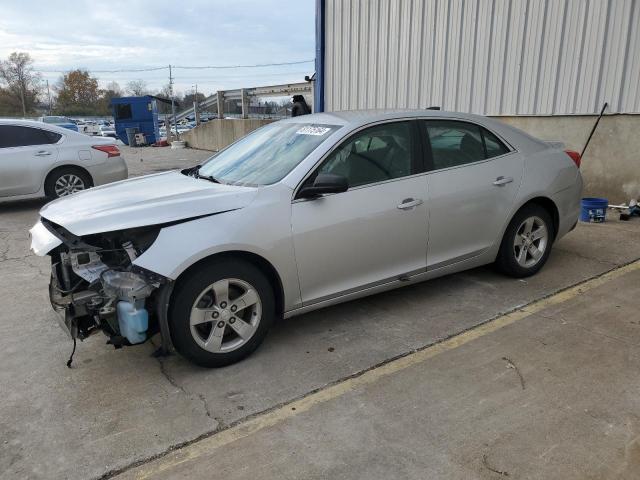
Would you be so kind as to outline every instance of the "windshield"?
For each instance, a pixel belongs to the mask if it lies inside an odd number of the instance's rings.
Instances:
[[[293,123],[282,123],[278,122],[264,126],[254,131],[207,161],[199,170],[198,174],[202,176],[211,176],[224,183],[236,183],[252,185],[267,185],[277,182],[283,178],[339,127],[334,125],[324,125]]]

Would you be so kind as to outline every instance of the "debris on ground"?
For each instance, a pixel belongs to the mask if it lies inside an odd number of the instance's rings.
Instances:
[[[507,368],[509,368],[514,369],[518,376],[523,390],[525,389],[525,381],[520,371],[513,361],[507,357],[502,357],[502,361],[503,360],[507,362]]]
[[[488,458],[486,454],[483,454],[483,465],[490,471],[502,476],[509,476],[509,473],[506,471],[499,470],[495,468],[492,467],[488,462]]]
[[[629,204],[613,205],[609,205],[609,208],[620,211],[619,219],[623,221],[628,221],[634,216],[640,216],[640,207],[636,199],[630,199]]]

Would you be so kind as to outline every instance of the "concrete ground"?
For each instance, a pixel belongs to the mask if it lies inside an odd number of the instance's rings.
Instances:
[[[47,299],[48,261],[28,254],[28,229],[36,221],[39,202],[0,203],[0,479],[43,478],[194,478],[636,478],[640,467],[640,385],[639,368],[640,320],[636,300],[640,295],[640,266],[636,263],[621,267],[640,258],[640,221],[582,225],[556,244],[546,268],[527,280],[509,280],[484,267],[278,322],[260,349],[244,362],[222,369],[204,370],[178,357],[152,358],[153,344],[115,350],[98,334],[79,344],[72,370],[65,366],[72,345],[57,324]],[[149,148],[126,152],[132,175],[199,163],[209,152]]]

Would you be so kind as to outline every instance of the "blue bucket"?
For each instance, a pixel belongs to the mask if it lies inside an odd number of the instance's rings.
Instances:
[[[601,223],[605,221],[606,215],[606,210],[608,206],[608,200],[601,198],[583,198],[581,202],[581,211],[580,220],[584,222],[588,222]]]

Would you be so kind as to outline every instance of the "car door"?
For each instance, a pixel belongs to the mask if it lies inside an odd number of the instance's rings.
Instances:
[[[452,264],[478,255],[500,240],[502,228],[507,220],[521,182],[523,170],[523,157],[486,128],[472,123],[450,120],[427,120],[422,123],[422,133],[427,151],[428,185],[429,228],[428,269],[434,269]]]
[[[45,174],[58,157],[58,150],[55,144],[61,139],[62,135],[48,130],[20,125],[0,125],[0,197],[5,196],[25,195],[36,193],[42,187]]]
[[[427,215],[426,203],[427,187],[419,144],[417,121],[404,121],[379,124],[359,131],[336,147],[302,185],[312,184],[318,172],[342,175],[350,182],[347,192],[327,195],[312,199],[294,199],[292,205],[292,230],[303,304],[307,305],[369,287],[396,280],[400,277],[424,271],[426,267]]]

